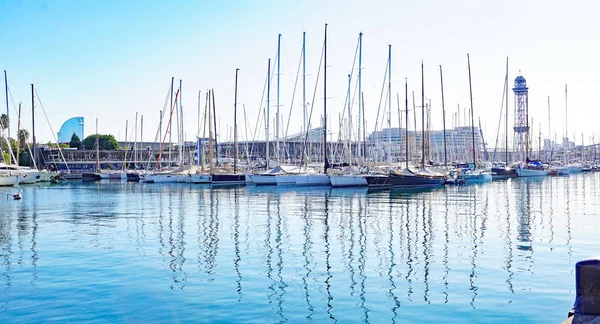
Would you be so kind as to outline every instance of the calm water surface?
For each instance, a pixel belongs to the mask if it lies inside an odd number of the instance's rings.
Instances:
[[[302,322],[379,323],[399,322],[560,323],[574,302],[574,262],[598,254],[600,219],[600,174],[582,174],[568,177],[514,180],[420,192],[371,192],[361,189],[255,187],[219,188],[182,184],[146,184],[118,182],[23,186],[19,189],[0,188],[2,194],[23,190],[23,201],[0,200],[0,323],[77,322],[141,322],[145,323],[234,322],[298,323]]]

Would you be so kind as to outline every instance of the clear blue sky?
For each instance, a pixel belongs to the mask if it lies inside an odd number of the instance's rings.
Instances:
[[[438,65],[443,65],[447,114],[455,113],[457,105],[469,107],[469,95],[466,53],[471,55],[475,117],[481,117],[487,141],[493,144],[499,118],[506,57],[510,57],[510,82],[522,71],[530,88],[530,115],[534,120],[534,132],[548,133],[547,96],[551,96],[553,133],[565,134],[564,85],[569,83],[569,135],[580,142],[582,132],[587,142],[598,128],[600,33],[600,3],[592,1],[325,1],[139,1],[0,1],[0,66],[8,71],[9,87],[16,103],[23,101],[23,125],[31,129],[30,83],[34,83],[55,133],[67,118],[80,115],[86,119],[85,135],[94,133],[95,117],[99,118],[99,131],[124,139],[126,119],[132,130],[136,111],[144,116],[144,140],[152,140],[157,130],[159,112],[163,107],[171,77],[183,80],[183,101],[186,139],[191,140],[196,136],[198,91],[210,88],[214,88],[222,141],[226,139],[226,127],[232,125],[235,68],[240,68],[238,107],[245,105],[251,129],[255,126],[269,57],[275,59],[278,32],[282,34],[281,112],[286,123],[302,44],[302,32],[307,31],[307,98],[311,102],[323,39],[323,23],[329,23],[328,66],[328,113],[336,132],[338,115],[342,111],[358,33],[363,31],[363,83],[369,132],[373,130],[387,56],[387,45],[392,43],[392,92],[404,97],[404,77],[408,78],[410,90],[420,93],[420,60],[425,61],[425,93],[432,101],[433,128],[441,128],[441,103]],[[38,137],[43,143],[52,139],[52,133],[40,111],[36,122]],[[302,123],[302,114],[297,96],[289,133],[299,132]],[[317,93],[313,125],[317,125],[322,109],[322,84],[321,80]],[[244,119],[240,112],[238,123],[244,137]],[[275,111],[275,86],[273,82],[271,108]],[[513,98],[511,92],[510,109],[512,122]],[[12,118],[11,128],[16,130],[16,118]],[[391,121],[397,121],[396,109]],[[15,116],[11,101],[11,117]]]

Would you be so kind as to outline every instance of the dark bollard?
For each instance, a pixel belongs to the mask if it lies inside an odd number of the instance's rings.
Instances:
[[[574,315],[600,315],[600,259],[595,258],[579,261],[576,265],[576,300],[574,306]]]
[[[580,261],[576,263],[576,298],[573,309],[569,313],[569,317],[561,324],[600,324],[600,259],[594,258]]]

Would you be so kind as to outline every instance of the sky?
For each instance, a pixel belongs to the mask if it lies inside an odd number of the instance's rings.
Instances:
[[[0,0],[0,66],[8,73],[9,107],[13,135],[17,127],[16,106],[22,101],[22,126],[31,130],[31,83],[36,89],[36,136],[40,142],[53,141],[63,122],[74,116],[85,117],[85,135],[94,134],[96,117],[100,133],[109,133],[124,141],[126,120],[131,141],[136,112],[144,116],[143,139],[148,142],[155,138],[172,77],[177,88],[181,79],[185,138],[192,141],[198,134],[198,91],[203,115],[206,89],[214,89],[220,142],[230,139],[233,121],[235,70],[239,67],[238,90],[238,123],[240,139],[265,139],[264,123],[257,127],[266,77],[269,58],[276,60],[277,38],[281,33],[280,112],[284,124],[289,123],[288,134],[298,133],[303,125],[301,72],[292,108],[292,99],[302,47],[302,33],[306,31],[306,90],[308,102],[314,102],[312,125],[317,127],[323,111],[323,72],[317,77],[326,22],[328,26],[327,63],[327,105],[329,125],[335,139],[348,88],[348,74],[353,73],[352,106],[355,123],[358,101],[354,91],[358,66],[353,64],[359,33],[363,32],[362,79],[368,133],[374,130],[388,56],[388,45],[392,45],[392,127],[398,127],[396,93],[404,106],[404,81],[408,82],[410,107],[413,90],[419,107],[421,88],[420,63],[424,62],[424,93],[431,102],[431,128],[441,129],[443,121],[439,67],[443,68],[446,123],[450,127],[459,106],[462,115],[470,107],[467,52],[470,56],[475,123],[480,118],[487,144],[494,145],[500,120],[506,63],[508,57],[510,87],[521,72],[529,87],[529,114],[532,119],[533,134],[561,138],[567,126],[570,138],[589,143],[600,134],[598,123],[600,35],[600,1],[513,1],[441,0],[403,1],[306,0],[302,1],[141,1]],[[272,78],[270,102],[271,138],[275,137],[276,75]],[[509,101],[510,127],[514,122],[514,98],[511,90]],[[568,118],[565,113],[565,84],[568,84]],[[3,91],[1,112],[7,110]],[[548,115],[548,95],[550,99],[551,119]]]

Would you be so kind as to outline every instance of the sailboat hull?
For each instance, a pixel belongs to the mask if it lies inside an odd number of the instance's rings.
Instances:
[[[210,175],[195,174],[191,174],[190,177],[192,183],[197,184],[208,184],[212,182],[212,176]]]
[[[390,176],[386,175],[364,175],[365,179],[369,188],[379,189],[383,189],[390,188],[391,186],[390,180]]]
[[[0,176],[0,186],[13,186],[19,183],[19,178],[18,176],[14,176],[10,175],[12,176]]]
[[[332,187],[359,187],[368,186],[368,183],[364,175],[330,175],[330,179]]]
[[[296,185],[301,186],[330,186],[331,182],[328,175],[324,174],[304,174],[302,175],[297,175],[296,178]]]
[[[275,176],[277,185],[279,186],[286,185],[296,185],[296,175],[294,174],[280,174],[282,175],[277,175]]]
[[[518,168],[517,171],[519,177],[534,177],[545,176],[549,174],[549,170],[547,169],[536,169]]]
[[[253,174],[255,175],[249,175],[247,177],[251,178],[250,182],[251,182],[255,185],[277,185],[276,175],[272,174]]]
[[[236,185],[245,184],[246,182],[245,175],[241,174],[214,174],[210,177],[212,177],[212,184],[217,185]]]
[[[447,178],[443,177],[424,176],[418,175],[411,176],[403,175],[389,175],[391,186],[396,189],[401,188],[411,189],[412,188],[426,188],[442,186],[445,182]]]
[[[466,184],[482,183],[491,182],[493,179],[492,173],[488,172],[479,172],[476,170],[477,171],[466,173],[458,176],[463,180],[464,180]]]
[[[492,179],[495,180],[501,180],[505,179],[514,178],[518,176],[517,170],[513,168],[499,167],[492,167]]]

